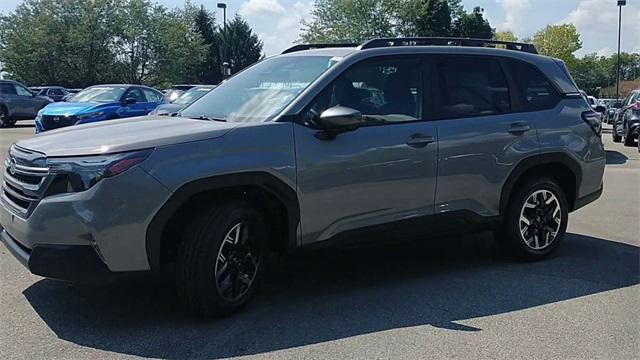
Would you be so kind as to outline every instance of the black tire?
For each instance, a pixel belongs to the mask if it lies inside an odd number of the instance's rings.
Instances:
[[[502,247],[511,255],[520,259],[530,261],[541,260],[556,250],[560,244],[565,234],[568,220],[568,204],[564,191],[554,179],[542,177],[538,177],[530,180],[517,187],[510,198],[503,226],[496,234],[496,238]],[[542,209],[540,218],[544,220],[548,214],[551,218],[540,222],[554,225],[555,235],[543,248],[536,249],[534,245],[538,245],[538,240],[533,240],[536,233],[537,226],[535,222],[527,228],[524,236],[521,232],[521,214],[531,211],[538,212],[538,207],[532,209],[528,207],[524,210],[526,202],[536,193],[543,197],[547,192],[552,193],[556,200],[547,205],[550,213],[555,209],[555,205],[559,206],[559,214],[557,214],[560,224],[554,223],[553,215]],[[528,245],[525,239],[527,233],[531,236],[533,245]],[[552,232],[546,230],[551,238]]]
[[[622,139],[622,136],[617,134],[615,122],[613,125],[612,132],[612,136],[613,142],[620,143]]]
[[[4,106],[0,106],[0,128],[5,128],[12,127],[16,122],[16,121],[10,118],[9,118],[7,110]]]
[[[624,145],[629,147],[634,146],[634,136],[632,136],[627,130],[627,134],[624,138]]]
[[[252,297],[264,272],[266,254],[267,230],[260,214],[247,203],[243,201],[232,201],[220,205],[204,213],[193,221],[187,228],[178,252],[176,264],[176,281],[178,295],[181,301],[190,311],[207,316],[224,316],[240,309]],[[245,277],[242,270],[235,272],[234,267],[240,267],[234,254],[227,252],[226,273],[218,270],[219,255],[226,251],[242,252],[233,243],[225,242],[225,237],[238,224],[247,224],[248,233],[249,253],[257,257],[257,263],[255,273],[249,284],[244,283],[249,277]],[[241,284],[236,298],[230,299],[228,286],[220,286],[216,277],[216,270],[223,280],[228,280],[233,284]],[[245,257],[246,264],[256,264]],[[236,285],[232,285],[231,294],[236,290]]]

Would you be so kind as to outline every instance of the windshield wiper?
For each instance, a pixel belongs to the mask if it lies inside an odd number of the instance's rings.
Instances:
[[[226,119],[213,117],[202,114],[198,116],[186,116],[187,118],[200,120],[215,121],[224,122],[228,121]],[[183,114],[179,113],[175,115],[178,116],[184,116]]]

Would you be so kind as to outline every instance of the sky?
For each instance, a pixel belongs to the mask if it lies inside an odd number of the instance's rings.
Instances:
[[[574,23],[582,37],[583,47],[576,55],[580,56],[591,53],[606,55],[614,53],[617,49],[617,23],[618,15],[617,0],[463,0],[464,7],[469,11],[476,6],[482,7],[492,26],[499,30],[508,30],[514,32],[521,39],[530,36],[547,25],[570,23]],[[313,0],[227,0],[227,20],[237,13],[244,17],[264,42],[264,51],[268,56],[277,54],[291,45],[299,37],[300,21],[310,17],[309,13],[312,8]],[[623,8],[621,50],[628,52],[640,52],[640,0],[627,0],[627,6]],[[221,9],[216,9],[216,3],[222,0],[190,0],[194,5],[203,5],[207,8],[216,12],[217,21],[221,23],[223,15]],[[6,13],[14,10],[21,0],[0,0],[0,12]],[[170,8],[183,6],[186,0],[154,0]]]

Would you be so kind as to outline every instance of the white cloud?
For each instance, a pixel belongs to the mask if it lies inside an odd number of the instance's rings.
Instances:
[[[247,17],[265,17],[272,16],[285,15],[286,12],[284,7],[276,0],[250,0],[242,3],[239,10],[240,15]]]
[[[567,15],[559,24],[570,23],[574,24],[581,35],[581,39],[583,43],[583,48],[576,54],[579,56],[593,52],[604,55],[612,53],[617,50],[617,34],[618,8],[614,1],[602,0],[581,0],[576,8]],[[633,4],[629,1],[623,9],[622,26],[622,39],[621,50],[627,52],[640,52],[640,6]]]
[[[497,25],[498,30],[504,31],[508,30],[518,34],[522,32],[522,24],[526,21],[527,15],[531,8],[530,0],[496,0],[496,2],[500,4],[505,14],[505,21]]]
[[[279,0],[247,0],[242,3],[240,7],[239,14],[246,18],[264,43],[264,52],[269,56],[274,55],[293,45],[293,42],[299,38],[300,25],[302,20],[308,18],[312,7],[312,1],[305,2],[299,1],[285,7]]]

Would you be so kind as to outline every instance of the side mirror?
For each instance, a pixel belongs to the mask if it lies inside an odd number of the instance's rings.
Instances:
[[[344,132],[353,131],[362,125],[364,121],[361,112],[355,109],[339,105],[330,108],[322,112],[318,118],[318,122],[322,131],[316,135],[319,138],[325,140],[333,140],[337,134]]]
[[[134,98],[126,98],[124,102],[126,104],[133,104],[137,103],[137,100]]]
[[[606,111],[606,107],[601,105],[599,105],[595,107],[594,110],[599,113],[605,113]]]

